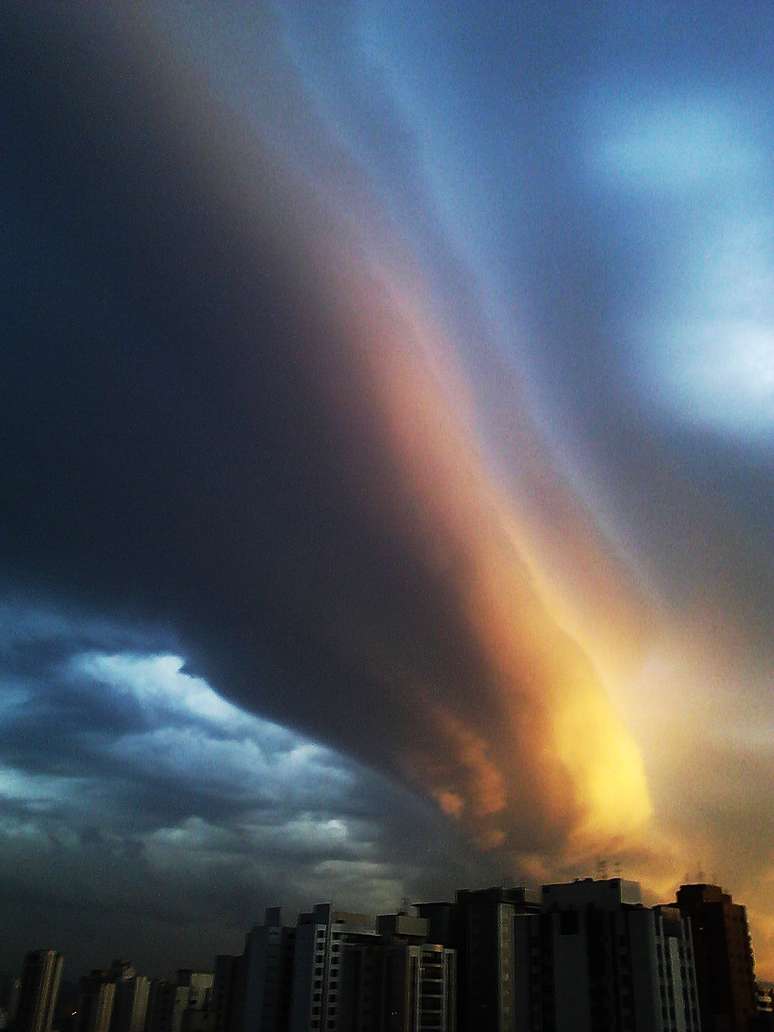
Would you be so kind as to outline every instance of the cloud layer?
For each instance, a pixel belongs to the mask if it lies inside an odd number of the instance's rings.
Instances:
[[[702,798],[702,752],[771,771],[771,748],[751,743],[770,658],[766,494],[768,232],[761,186],[770,157],[759,125],[769,103],[749,86],[749,119],[699,76],[715,39],[709,28],[694,43],[695,82],[682,83],[684,24],[674,15],[658,31],[642,17],[573,12],[554,22],[508,11],[469,25],[464,12],[428,7],[407,26],[403,8],[239,10],[215,26],[208,12],[170,5],[160,14],[105,11],[73,17],[31,6],[8,8],[7,167],[9,335],[2,379],[2,422],[11,439],[1,556],[11,612],[53,613],[69,630],[51,664],[61,691],[43,690],[40,653],[29,658],[37,701],[6,743],[8,798],[26,812],[48,805],[79,826],[92,811],[94,834],[161,872],[191,854],[190,879],[205,892],[208,864],[223,865],[222,892],[247,853],[294,857],[272,868],[272,888],[286,890],[281,871],[294,869],[298,885],[326,854],[325,877],[394,886],[419,874],[378,870],[388,823],[381,802],[346,820],[353,793],[371,767],[390,779],[405,808],[463,831],[481,860],[543,877],[611,852],[630,860],[664,892],[694,845],[722,859],[742,811],[750,828],[758,814],[742,776],[718,809]],[[732,874],[743,890],[771,872],[770,842],[735,855]],[[111,826],[97,770],[140,822],[128,847]],[[724,387],[730,363],[758,399],[739,417]],[[723,301],[716,288],[731,267],[750,289]],[[68,732],[53,743],[39,737],[48,705]],[[731,122],[739,138],[731,170],[720,141]],[[671,780],[690,756],[697,776],[675,792]],[[622,52],[635,62],[637,87],[623,89]],[[488,56],[486,71],[470,70],[468,40]],[[655,78],[639,54],[643,38],[659,56]],[[742,29],[731,35],[729,67],[743,58]],[[10,685],[9,704],[31,690],[21,673]],[[716,730],[739,713],[735,743]],[[35,632],[44,657],[53,633]],[[110,646],[117,626],[130,644]]]
[[[205,682],[182,671],[182,661],[173,655],[138,653],[136,636],[83,621],[68,625],[27,612],[24,629],[5,627],[0,822],[3,832],[3,911],[8,920],[0,964],[13,970],[33,935],[67,948],[69,973],[100,963],[120,946],[148,970],[162,973],[179,963],[209,965],[216,949],[239,949],[242,934],[273,901],[299,910],[321,894],[356,900],[376,911],[398,907],[405,892],[447,891],[471,874],[473,864],[445,862],[450,836],[433,810],[333,751],[241,710],[219,697]],[[123,651],[94,651],[98,645]]]

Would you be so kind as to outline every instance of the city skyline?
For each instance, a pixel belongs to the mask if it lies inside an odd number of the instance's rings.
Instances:
[[[594,5],[307,3],[236,4],[228,11],[171,0],[151,9],[11,3],[0,14],[6,68],[6,345],[0,360],[6,496],[0,521],[2,695],[0,699],[0,902],[9,930],[0,967],[39,929],[63,947],[101,954],[111,934],[137,959],[233,942],[248,910],[282,898],[300,906],[319,882],[375,912],[466,884],[549,883],[592,873],[602,857],[642,883],[648,903],[664,902],[692,870],[726,886],[747,904],[762,978],[774,978],[771,433],[774,410],[774,212],[771,207],[774,15],[768,5]]]
[[[334,902],[318,903],[289,922],[283,906],[266,907],[264,918],[245,934],[243,950],[214,956],[214,965],[180,968],[149,979],[129,960],[117,960],[93,970],[65,987],[57,999],[64,957],[50,949],[27,952],[20,981],[0,985],[0,1027],[15,1032],[52,1032],[87,1032],[379,1032],[464,1032],[484,1025],[489,1032],[603,1032],[620,1027],[636,1032],[762,1032],[772,1027],[773,989],[756,977],[745,907],[717,886],[705,883],[680,885],[675,900],[650,907],[643,904],[640,884],[617,876],[543,885],[539,892],[500,886],[456,890],[450,899],[402,905],[400,911],[375,917],[343,908]]]

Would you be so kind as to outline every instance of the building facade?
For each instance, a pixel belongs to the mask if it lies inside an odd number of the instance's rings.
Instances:
[[[417,904],[417,912],[429,922],[429,941],[456,950],[458,975],[457,990],[458,1029],[486,1029],[496,1032],[512,1032],[515,1027],[514,975],[515,957],[515,920],[518,915],[537,914],[540,909],[539,902],[531,899],[525,889],[495,887],[481,890],[458,890],[454,903]]]
[[[25,958],[21,976],[15,1023],[16,1032],[51,1032],[52,1023],[58,997],[63,966],[63,956],[52,950],[36,950],[28,953]]]
[[[641,905],[639,885],[616,878],[543,886],[543,912],[516,918],[515,1008],[515,1029],[532,1032],[700,1032],[690,926],[674,908],[648,908]]]
[[[244,1018],[245,976],[245,955],[216,955],[213,987],[211,1032],[241,1032]]]
[[[129,961],[115,960],[111,964],[110,973],[115,985],[115,993],[113,1005],[113,1015],[109,1032],[144,1032],[147,1014],[150,980],[146,977],[138,974]]]
[[[331,903],[317,904],[311,912],[300,915],[296,929],[290,1011],[290,1032],[341,1032],[353,1021],[351,997],[345,1000],[344,991],[345,979],[350,984],[349,993],[356,991],[346,970],[365,962],[351,954],[359,947],[376,945],[377,933],[372,923],[366,915],[335,910]],[[367,997],[361,994],[361,1006]]]
[[[208,1032],[214,977],[213,972],[199,972],[180,968],[175,979],[155,979],[151,982],[148,1000],[146,1032]]]
[[[382,983],[380,1032],[457,1032],[456,971],[456,951],[437,944],[394,943],[384,945],[382,959]]]
[[[243,976],[244,988],[241,1021],[241,1028],[246,1032],[284,1032],[288,1029],[292,982],[296,929],[283,926],[280,908],[267,908],[264,924],[253,928],[246,938]]]
[[[682,885],[677,894],[676,904],[682,915],[691,921],[702,1026],[703,1032],[746,1032],[757,1011],[754,963],[745,907],[734,903],[730,894],[724,892],[719,886],[702,883]]]
[[[115,998],[116,986],[110,972],[106,970],[94,969],[91,974],[80,979],[77,1009],[77,1032],[110,1032]]]

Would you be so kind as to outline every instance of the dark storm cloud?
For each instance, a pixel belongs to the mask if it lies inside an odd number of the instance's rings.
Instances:
[[[418,855],[433,861],[449,847],[448,832],[440,827],[431,850],[427,846],[427,828],[439,820],[422,805],[346,759],[227,704],[203,682],[182,672],[174,657],[131,653],[68,653],[61,635],[56,643],[57,661],[42,658],[36,677],[28,667],[13,693],[3,684],[0,784],[0,827],[3,837],[0,898],[5,930],[0,966],[14,969],[32,940],[54,942],[68,954],[69,975],[103,962],[119,945],[147,970],[161,973],[178,962],[209,966],[216,949],[237,949],[243,932],[260,917],[263,906],[280,902],[299,910],[322,893],[375,909],[396,908],[404,891],[446,891],[468,875],[463,864],[446,865],[443,877],[418,868]],[[121,710],[132,701],[135,720],[117,720],[104,700]],[[39,620],[36,641],[49,646],[50,621]],[[81,634],[96,640],[100,629],[80,625]]]
[[[346,454],[337,451],[310,385],[307,356],[322,343],[332,364],[341,330],[325,314],[310,257],[288,242],[296,218],[257,154],[249,170],[256,211],[252,224],[241,226],[206,177],[214,125],[200,126],[185,142],[166,123],[142,68],[100,66],[94,38],[80,51],[78,37],[24,36],[35,27],[16,23],[5,36],[16,41],[6,106],[12,145],[8,200],[23,213],[24,230],[6,274],[12,305],[7,328],[20,344],[5,353],[3,420],[15,443],[6,465],[5,570],[42,591],[79,597],[85,605],[168,623],[194,639],[201,656],[220,655],[231,693],[259,691],[266,711],[287,715],[298,703],[297,723],[313,727],[354,679],[309,633],[318,611],[334,607],[345,589],[373,602],[372,573],[383,579],[384,595],[412,608],[419,576],[355,517],[357,486],[343,481]],[[306,686],[321,681],[338,687],[332,698]],[[300,592],[309,593],[302,612],[294,612]],[[36,255],[28,254],[28,238],[38,241]]]
[[[574,793],[565,764],[532,747],[551,718],[549,699],[560,683],[555,670],[527,721],[520,682],[535,684],[534,664],[509,652],[504,673],[469,613],[467,564],[474,582],[499,550],[513,585],[493,584],[502,620],[512,590],[553,639],[551,663],[575,665],[574,680],[589,684],[588,662],[541,613],[523,565],[503,536],[484,481],[465,498],[478,473],[444,485],[451,435],[427,434],[424,484],[413,484],[415,453],[401,455],[395,422],[432,419],[439,402],[426,370],[410,353],[412,327],[381,285],[363,276],[348,314],[323,263],[337,258],[319,242],[342,232],[218,107],[139,18],[103,13],[75,28],[51,12],[39,22],[16,9],[6,15],[14,48],[5,100],[10,151],[6,196],[17,211],[18,247],[6,273],[13,302],[7,323],[17,345],[5,354],[3,421],[16,442],[7,460],[4,565],[7,578],[62,604],[165,628],[186,657],[225,693],[397,775],[406,776],[406,756],[413,756],[414,774],[458,811],[466,793],[485,816],[505,809],[508,794],[552,799],[529,810],[529,826],[543,844],[559,839],[587,806],[582,785]],[[465,523],[484,522],[482,547],[461,537]],[[452,521],[440,536],[428,523],[435,512]],[[443,501],[453,489],[462,506],[460,518]],[[506,829],[488,829],[492,844],[505,841]],[[522,720],[521,741],[514,748],[512,723]],[[418,518],[423,540],[411,540]]]

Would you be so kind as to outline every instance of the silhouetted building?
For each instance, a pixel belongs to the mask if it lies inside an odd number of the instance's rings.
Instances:
[[[429,903],[416,905],[417,912],[429,921],[429,940],[456,950],[458,979],[458,1028],[496,1032],[511,1032],[514,1026],[513,978],[514,974],[514,924],[517,914],[539,913],[539,903],[529,899],[525,889],[495,887],[476,891],[458,890],[454,903]]]
[[[245,955],[217,955],[215,962],[212,1003],[212,1032],[241,1032],[244,1006],[245,980]]]
[[[244,960],[244,996],[242,1022],[243,1032],[284,1032],[288,1029],[293,979],[293,966],[296,929],[282,925],[281,908],[266,908],[264,924],[253,928],[246,937]]]
[[[536,1032],[700,1032],[690,929],[676,908],[647,908],[641,905],[639,884],[615,879],[596,881],[588,879],[571,883],[543,886],[543,913],[516,917],[515,1029]]]
[[[82,977],[79,982],[79,991],[77,1009],[77,1032],[109,1032],[112,1020],[116,986],[111,972],[107,970],[95,969],[87,976]]]
[[[756,1000],[757,1012],[755,1018],[752,1019],[750,1025],[750,1032],[774,1032],[774,989],[762,986],[756,986]]]
[[[150,982],[148,978],[137,973],[130,961],[114,960],[110,968],[110,975],[115,985],[115,992],[110,1032],[144,1032],[147,1010]]]
[[[63,963],[62,955],[52,950],[39,950],[30,952],[25,957],[21,978],[15,1024],[15,1032],[51,1032],[53,1018],[60,986]]]
[[[189,969],[180,969],[175,980],[154,979],[151,983],[148,1004],[148,1014],[146,1022],[146,1032],[204,1032],[208,1023],[214,976],[212,972],[196,972]]]
[[[683,915],[691,920],[699,999],[703,1032],[748,1032],[749,1025],[757,1012],[754,965],[745,907],[732,901],[732,897],[718,886],[701,883],[681,886],[677,894],[677,905]]]
[[[4,989],[3,1002],[8,1027],[13,1026],[16,1020],[19,1003],[21,984],[21,978],[10,976],[7,981]]]

